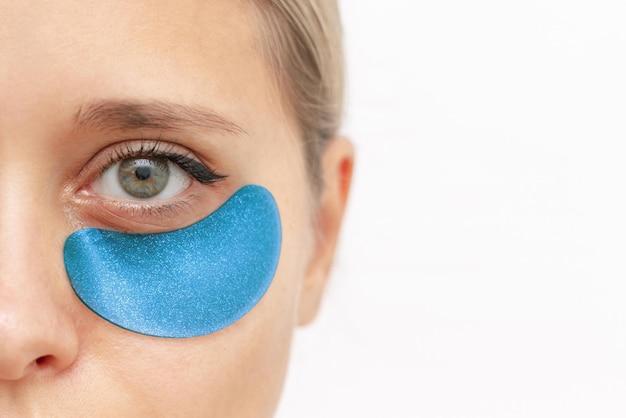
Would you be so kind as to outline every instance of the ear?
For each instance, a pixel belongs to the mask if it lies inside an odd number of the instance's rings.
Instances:
[[[326,283],[333,263],[334,256],[344,212],[346,207],[352,176],[354,161],[354,149],[350,141],[342,137],[337,137],[327,144],[322,157],[321,166],[323,178],[323,188],[314,213],[314,241],[313,256],[310,262],[300,293],[300,302],[298,308],[298,325],[305,325],[311,322],[317,314]]]

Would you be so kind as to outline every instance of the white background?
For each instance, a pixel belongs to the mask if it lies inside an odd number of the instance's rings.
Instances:
[[[313,325],[298,330],[279,418],[556,417],[626,417],[626,200],[626,1],[529,0],[521,1],[451,0],[340,0],[344,18],[348,72],[348,107],[344,133],[355,141],[358,157],[353,191],[336,266],[321,313]]]

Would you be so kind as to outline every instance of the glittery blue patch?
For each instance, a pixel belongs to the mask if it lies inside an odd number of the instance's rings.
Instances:
[[[206,218],[186,228],[169,232],[150,234],[131,234],[92,228],[79,230],[68,237],[64,249],[64,262],[72,287],[83,303],[101,317],[125,329],[146,335],[177,338],[191,337],[209,334],[224,328],[238,320],[255,306],[269,287],[277,267],[281,243],[281,225],[277,206],[271,194],[261,186],[249,185],[240,189],[217,210]]]

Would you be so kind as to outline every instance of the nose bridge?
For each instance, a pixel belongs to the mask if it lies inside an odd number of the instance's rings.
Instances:
[[[0,171],[0,375],[0,380],[17,380],[33,372],[43,370],[60,370],[72,363],[76,354],[77,340],[74,327],[67,308],[67,287],[62,261],[62,245],[60,217],[56,215],[54,194],[45,178],[45,172],[37,162],[26,163],[24,158],[0,155],[5,163]]]
[[[46,176],[46,168],[36,161],[28,162],[24,158],[0,155],[5,162],[0,170],[0,283],[26,269],[38,270],[43,269],[46,258],[50,258],[50,246],[54,244],[55,232],[58,228],[58,223],[54,221],[56,204],[50,185],[50,175]]]
[[[8,260],[21,258],[26,255],[31,256],[39,255],[41,241],[37,239],[37,232],[40,228],[43,215],[42,211],[43,207],[41,193],[44,187],[38,184],[37,178],[39,174],[31,168],[29,163],[22,162],[20,157],[15,158],[16,150],[2,146],[0,156],[3,161],[0,173],[0,283],[7,281],[7,271],[21,268],[15,263],[9,263]],[[4,146],[7,141],[2,140]]]

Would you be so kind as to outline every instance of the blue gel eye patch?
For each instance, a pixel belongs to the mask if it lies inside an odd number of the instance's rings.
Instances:
[[[248,185],[237,191],[221,207],[206,218],[186,228],[169,232],[149,234],[133,234],[90,228],[77,231],[69,236],[65,243],[64,252],[65,267],[74,290],[83,303],[98,315],[114,324],[131,331],[152,336],[178,338],[191,337],[209,334],[229,326],[247,313],[257,304],[268,288],[276,271],[281,247],[281,225],[277,206],[270,192],[260,186]]]

